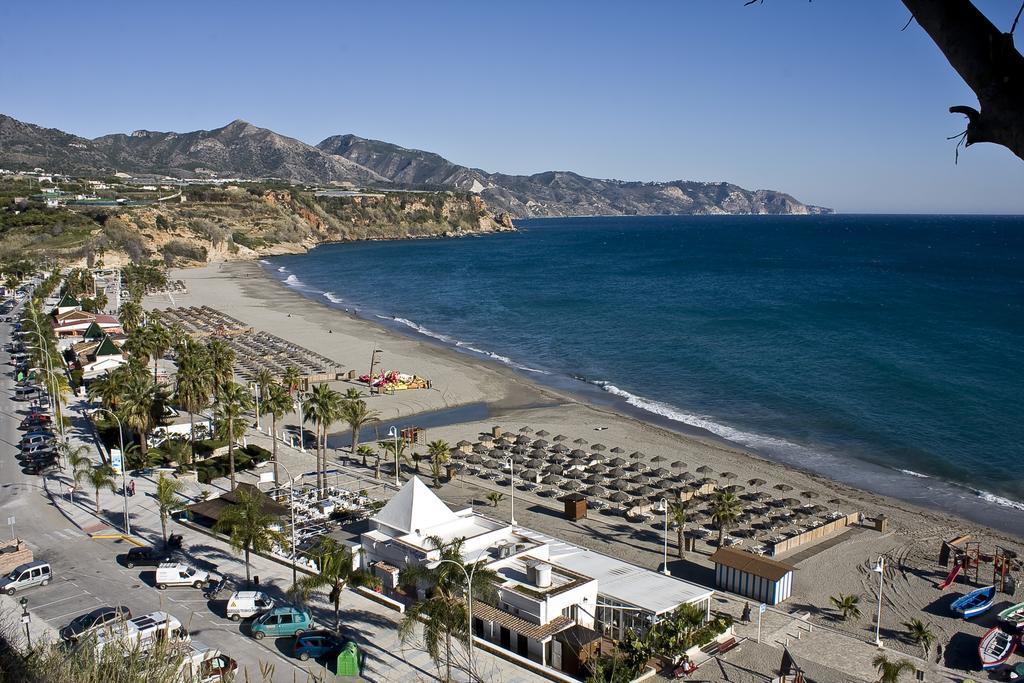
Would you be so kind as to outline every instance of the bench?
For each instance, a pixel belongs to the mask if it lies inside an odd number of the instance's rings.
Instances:
[[[721,641],[716,641],[702,648],[702,651],[710,657],[712,657],[723,654],[736,647],[737,643],[735,637],[729,637],[728,639]]]

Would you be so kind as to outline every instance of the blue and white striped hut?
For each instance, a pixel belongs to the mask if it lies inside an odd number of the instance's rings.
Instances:
[[[792,591],[794,567],[779,561],[759,556],[743,550],[731,548],[720,548],[709,559],[715,563],[716,587],[734,593],[771,605],[775,605],[790,597]]]

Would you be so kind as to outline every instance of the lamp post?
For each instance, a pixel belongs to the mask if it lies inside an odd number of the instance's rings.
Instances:
[[[368,378],[368,389],[371,396],[374,393],[373,376],[374,369],[379,355],[383,352],[377,348],[375,343],[371,356],[371,360]],[[379,387],[375,393],[380,394]]]
[[[396,426],[391,426],[388,431],[388,436],[392,437],[394,445],[395,461],[396,470],[395,473],[395,486],[400,487],[399,467],[398,430]]]
[[[882,644],[880,637],[880,626],[882,602],[882,590],[884,582],[884,556],[880,555],[876,564],[871,570],[879,574],[879,583],[878,608],[876,622],[876,633],[875,644],[880,647]]]
[[[257,430],[261,430],[260,418],[261,414],[260,407],[260,396],[262,389],[258,383],[252,382],[250,385],[250,390],[253,395],[255,404],[256,424]]]
[[[289,493],[290,531],[291,547],[292,585],[293,591],[297,583],[297,572],[296,567],[297,551],[295,535],[294,494],[293,486],[295,480],[285,465],[278,460],[270,460],[271,463],[284,469],[289,481],[289,485],[288,489]],[[279,482],[275,479],[275,486],[279,486]]]
[[[670,576],[670,573],[667,562],[668,536],[668,528],[669,506],[667,499],[662,496],[661,503],[663,508],[664,516],[663,550],[663,573]]]
[[[472,582],[475,571],[479,565],[481,557],[489,550],[486,547],[477,557],[471,570],[467,571],[464,564],[451,559],[441,559],[427,564],[427,568],[434,569],[445,563],[449,563],[458,567],[466,577],[467,585],[466,595],[467,599],[468,623],[468,657],[469,677],[470,681],[475,681],[473,662],[474,643],[473,622],[473,609]]]
[[[114,412],[106,408],[99,407],[92,412],[105,412],[112,416],[116,421],[118,425],[120,446],[121,460],[122,492],[123,504],[123,525],[126,534],[131,534],[130,521],[128,511],[127,491],[126,482],[126,456],[123,437],[123,427],[120,419]]]
[[[27,607],[28,601],[26,597],[21,597],[20,604],[23,610],[22,615],[22,623],[24,624],[27,643],[28,648],[31,649],[32,645],[29,625],[30,617]]]
[[[305,435],[304,428],[305,420],[304,405],[305,401],[308,397],[308,395],[301,391],[296,391],[296,400],[299,404],[300,430],[300,449],[304,454],[305,450]]]
[[[515,487],[514,480],[514,462],[512,456],[505,458],[505,462],[508,466],[510,470],[510,493],[511,515],[510,523],[513,525],[517,525],[514,512],[514,491]]]

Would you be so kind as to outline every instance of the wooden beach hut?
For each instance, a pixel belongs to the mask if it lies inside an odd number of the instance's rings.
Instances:
[[[724,547],[719,549],[709,558],[715,565],[716,587],[771,605],[779,604],[791,595],[795,567],[779,561],[759,556],[740,549]]]

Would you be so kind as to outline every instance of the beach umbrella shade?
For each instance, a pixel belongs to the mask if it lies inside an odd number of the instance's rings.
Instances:
[[[615,467],[607,472],[607,476],[618,479],[627,476],[627,471],[620,467]]]
[[[504,458],[506,454],[502,450],[496,449],[492,449],[487,454],[489,457],[497,459]]]
[[[528,445],[532,442],[530,438],[524,434],[519,436],[515,439],[515,443],[520,446],[524,445]]]
[[[532,434],[534,430],[528,426],[524,426],[518,431],[522,434]]]
[[[592,485],[585,489],[585,492],[589,495],[593,497],[603,497],[606,492],[601,486],[597,485]]]
[[[765,480],[758,478],[752,478],[747,481],[748,486],[757,487],[763,486],[767,483]]]
[[[557,453],[564,453],[570,450],[568,447],[563,444],[559,443],[552,447],[550,451]]]
[[[600,452],[606,450],[607,448],[604,444],[600,443],[596,444],[594,444],[591,448],[592,451]]]
[[[486,446],[481,443],[478,443],[473,446],[473,452],[479,454],[483,454],[488,453],[490,449]]]
[[[535,458],[526,461],[525,464],[528,468],[539,469],[545,465],[545,461],[543,459]]]
[[[596,462],[604,461],[606,456],[600,453],[590,453],[589,459]]]
[[[562,476],[555,474],[548,474],[541,479],[542,483],[549,485],[558,483],[562,481]]]
[[[531,482],[536,481],[538,474],[537,469],[530,468],[522,471],[519,475],[522,480]]]
[[[680,481],[689,482],[695,480],[695,475],[689,472],[683,472],[675,476],[676,479]]]
[[[513,440],[517,436],[510,431],[506,431],[501,434],[501,437],[509,440]]]
[[[631,496],[623,491],[618,491],[610,495],[610,500],[615,501],[613,502],[623,503],[631,500]]]
[[[818,497],[818,493],[811,491],[803,491],[800,495],[804,498],[810,499],[814,499]]]
[[[626,480],[622,479],[613,481],[608,487],[618,490],[625,490],[631,488],[632,484]]]
[[[783,505],[788,506],[786,507],[794,508],[802,504],[798,499],[792,498],[786,498],[782,500]]]
[[[509,447],[510,443],[507,439],[501,438],[497,438],[493,443],[496,448],[504,448]]]
[[[751,494],[750,495],[752,499],[762,501],[769,500],[773,497],[767,492],[763,491],[759,491]]]
[[[611,453],[616,454],[621,454],[626,452],[620,447],[616,446],[610,450]]]
[[[577,469],[570,469],[564,472],[564,476],[575,479],[582,479],[586,474],[583,470]]]
[[[563,466],[559,464],[550,464],[544,468],[544,471],[550,474],[563,474],[564,470]]]
[[[784,492],[793,491],[793,486],[783,483],[781,483],[774,486],[773,489]]]
[[[628,456],[632,459],[638,460],[642,459],[646,457],[644,453],[639,451],[635,451]]]
[[[689,466],[684,461],[676,460],[671,463],[670,465],[671,469],[680,470],[684,469]]]
[[[578,446],[587,445],[589,442],[585,439],[581,438],[577,438],[571,443],[578,445]]]
[[[832,498],[827,501],[830,504],[835,505],[839,505],[844,504],[844,500],[837,498]]]
[[[727,471],[720,474],[720,477],[727,480],[732,480],[737,479],[738,475],[732,472]]]
[[[464,454],[461,449],[456,447],[449,450],[449,456],[454,459],[462,458]]]
[[[549,436],[549,432],[543,429],[542,429],[535,433],[539,437],[545,437]]]
[[[587,453],[580,449],[575,449],[570,452],[571,457],[576,458],[582,459],[587,457]]]
[[[642,473],[638,473],[631,477],[630,476],[630,480],[637,484],[647,483],[652,479],[647,475]]]
[[[466,440],[460,440],[456,445],[461,448],[468,447],[473,445],[472,443]]]
[[[667,477],[671,474],[669,470],[663,467],[659,467],[651,472],[652,475],[661,478]]]
[[[745,490],[744,486],[736,484],[728,486],[723,489],[729,493],[738,494]]]
[[[638,496],[649,496],[657,492],[658,490],[648,485],[642,485],[634,490],[633,493]]]
[[[536,448],[529,452],[531,457],[536,458],[546,458],[548,454],[546,450]]]
[[[615,457],[608,461],[607,461],[609,465],[616,468],[621,467],[626,464],[628,464],[626,460],[620,457]]]
[[[670,478],[663,478],[658,481],[658,485],[664,490],[673,490],[677,486],[677,482]]]
[[[666,461],[666,458],[660,455],[656,455],[651,458],[650,462],[653,463],[660,463]]]
[[[511,453],[525,455],[528,451],[528,449],[520,445],[516,445],[518,446],[513,446],[510,450]]]
[[[703,465],[695,469],[697,473],[706,475],[713,473],[713,469],[707,465]]]
[[[527,459],[524,454],[515,454],[511,456],[514,464],[520,465],[524,464]]]
[[[647,467],[646,463],[639,461],[635,461],[626,467],[631,471],[637,472],[645,470]]]
[[[560,489],[571,491],[577,491],[584,487],[579,481],[573,480],[566,480],[559,485]]]
[[[585,480],[586,483],[594,485],[603,483],[604,477],[600,475],[594,474],[590,474],[592,475],[587,476]]]
[[[559,434],[554,437],[553,436],[553,441],[557,442],[561,442],[566,440],[569,438],[563,434]]]
[[[536,449],[545,449],[550,445],[549,442],[543,439],[538,439],[533,442],[533,447]]]
[[[588,467],[588,470],[592,473],[598,474],[602,474],[608,471],[608,467],[600,463],[596,463]]]
[[[473,453],[465,459],[466,463],[475,465],[479,465],[483,462],[483,458],[477,453]]]

